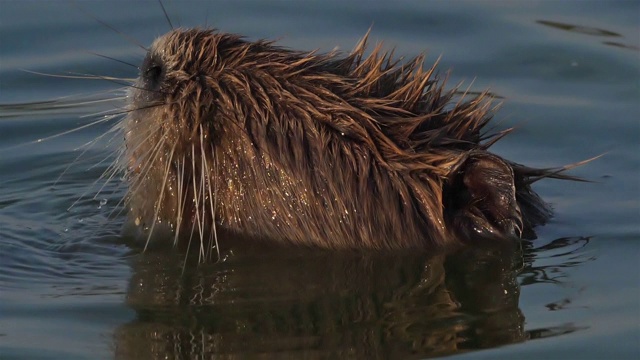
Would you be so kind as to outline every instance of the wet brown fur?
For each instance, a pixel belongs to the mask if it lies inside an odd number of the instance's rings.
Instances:
[[[248,42],[238,36],[209,30],[177,29],[156,40],[149,51],[139,78],[130,95],[130,113],[125,121],[131,186],[129,201],[133,216],[152,230],[153,223],[168,224],[177,237],[200,238],[205,245],[219,225],[232,232],[292,243],[330,248],[430,248],[479,240],[532,236],[532,227],[542,223],[551,215],[547,206],[530,188],[531,182],[543,177],[569,178],[555,170],[529,168],[504,160],[486,150],[509,131],[487,134],[482,130],[492,117],[491,95],[484,93],[468,101],[454,89],[447,91],[435,75],[435,65],[425,71],[422,56],[406,62],[396,60],[379,45],[366,57],[366,36],[349,55],[309,53],[286,50],[266,41]]]

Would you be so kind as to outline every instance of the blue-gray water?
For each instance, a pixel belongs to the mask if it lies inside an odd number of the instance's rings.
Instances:
[[[0,359],[208,358],[213,355],[309,358],[413,358],[451,354],[469,358],[639,358],[640,344],[640,1],[406,2],[164,2],[175,26],[211,26],[257,38],[275,38],[290,48],[330,50],[337,46],[346,51],[373,25],[372,39],[397,48],[396,53],[411,56],[426,50],[431,62],[441,55],[440,72],[451,69],[449,85],[464,81],[474,92],[488,88],[505,100],[495,119],[500,129],[514,125],[519,129],[492,148],[506,158],[533,166],[552,167],[607,153],[603,157],[571,172],[594,183],[541,181],[535,189],[555,207],[555,218],[538,231],[538,239],[524,244],[523,253],[472,252],[433,258],[420,254],[348,254],[292,250],[242,255],[226,254],[226,262],[184,267],[181,254],[167,249],[143,253],[129,246],[119,233],[124,220],[118,204],[125,190],[117,177],[94,198],[102,183],[98,179],[110,163],[109,155],[121,138],[104,139],[85,152],[79,147],[104,133],[112,124],[102,124],[37,143],[33,141],[77,128],[99,118],[99,112],[117,109],[122,103],[78,103],[113,96],[103,92],[123,87],[108,80],[64,79],[24,71],[63,75],[82,74],[134,78],[136,69],[94,53],[137,64],[145,53],[126,37],[146,45],[169,28],[158,2],[72,2],[0,0],[0,349]],[[122,36],[99,23],[94,17],[118,30]]]

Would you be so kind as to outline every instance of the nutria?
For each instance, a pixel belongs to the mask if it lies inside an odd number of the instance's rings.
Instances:
[[[571,178],[555,169],[534,169],[505,160],[487,149],[510,131],[489,134],[483,131],[495,108],[487,91],[469,100],[455,89],[447,90],[435,74],[435,65],[424,71],[422,55],[408,62],[396,60],[378,45],[365,57],[366,35],[347,57],[335,52],[324,54],[285,49],[265,40],[250,42],[241,37],[208,29],[176,29],[157,39],[148,50],[137,81],[129,93],[128,114],[124,121],[129,187],[128,202],[132,217],[151,235],[159,224],[172,230],[176,238],[198,238],[204,246],[221,228],[232,233],[289,243],[329,248],[382,249],[405,248],[443,248],[449,245],[532,236],[532,228],[550,217],[549,207],[531,190],[531,183],[543,177]]]

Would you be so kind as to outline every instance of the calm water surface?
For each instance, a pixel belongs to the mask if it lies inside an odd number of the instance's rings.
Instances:
[[[535,189],[555,207],[555,219],[538,231],[538,239],[523,244],[522,250],[475,249],[449,255],[341,253],[288,249],[224,253],[225,262],[184,266],[184,254],[166,248],[143,253],[120,234],[125,217],[119,205],[126,188],[117,175],[106,184],[100,178],[113,160],[113,149],[121,147],[121,134],[105,134],[113,122],[78,129],[123,105],[121,101],[93,102],[123,96],[122,85],[111,81],[58,78],[23,71],[64,75],[90,74],[127,78],[135,78],[138,70],[95,53],[138,65],[145,53],[127,37],[146,45],[169,28],[158,2],[70,2],[0,0],[0,359],[187,358],[236,357],[415,358],[445,355],[473,358],[524,358],[571,359],[639,358],[640,347],[640,1],[422,2],[216,2],[164,3],[173,22],[182,26],[211,26],[257,38],[278,38],[283,46],[329,51],[337,46],[347,52],[373,24],[372,39],[397,48],[396,53],[411,56],[426,50],[431,62],[441,55],[441,73],[451,68],[450,85],[463,81],[475,92],[488,87],[505,101],[496,118],[499,129],[517,125],[518,130],[493,148],[512,161],[548,168],[606,153],[604,157],[572,172],[594,183],[543,181]],[[39,142],[33,142],[73,129],[78,131]],[[99,23],[94,17],[120,31],[120,35]],[[100,136],[92,147],[81,147]]]

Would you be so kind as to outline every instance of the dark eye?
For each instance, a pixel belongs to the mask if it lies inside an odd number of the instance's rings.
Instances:
[[[147,88],[152,89],[157,89],[162,80],[164,73],[164,67],[161,60],[152,56],[148,56],[145,60],[142,67],[141,72],[141,76]]]
[[[154,65],[147,69],[145,73],[145,77],[150,80],[155,80],[159,79],[162,73],[162,67],[159,65]]]

